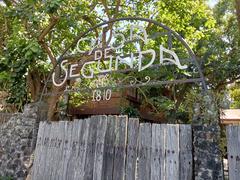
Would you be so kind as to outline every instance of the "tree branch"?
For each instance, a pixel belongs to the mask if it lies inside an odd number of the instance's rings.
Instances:
[[[44,50],[48,55],[50,59],[52,64],[55,66],[57,62],[57,61],[51,49],[44,41],[41,41],[39,42],[42,47]]]
[[[215,89],[218,90],[220,90],[225,86],[229,84],[231,84],[238,80],[240,80],[240,75],[236,77],[231,79],[232,80],[225,81],[218,84]]]
[[[3,1],[8,7],[12,5],[11,1],[9,0],[3,0]]]
[[[105,0],[101,0],[102,3],[105,9],[105,11],[109,19],[111,19],[110,13],[109,9],[107,5],[107,1]]]
[[[49,25],[42,31],[38,38],[38,41],[40,45],[41,45],[44,50],[48,55],[50,59],[52,64],[55,65],[57,62],[55,57],[51,49],[46,43],[44,40],[45,36],[52,30],[59,20],[59,17],[57,16],[51,16]]]
[[[121,3],[121,0],[117,0],[115,9],[114,20],[116,18],[119,12],[119,8]]]
[[[91,18],[86,15],[85,15],[81,17],[93,27],[96,25]],[[99,36],[99,34],[96,28],[95,30],[96,38],[100,37]]]
[[[38,38],[39,43],[40,42],[43,41],[43,40],[45,37],[53,28],[57,23],[59,21],[59,17],[57,16],[51,16],[49,25],[43,30]]]

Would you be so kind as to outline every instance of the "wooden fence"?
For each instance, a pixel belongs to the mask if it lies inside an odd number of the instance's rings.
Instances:
[[[142,180],[192,180],[192,134],[190,125],[179,125],[139,123],[138,119],[129,119],[125,116],[94,116],[89,119],[77,120],[70,122],[65,121],[48,123],[41,121],[39,129],[34,162],[32,180],[76,180],[133,180],[137,179]]]
[[[227,126],[227,139],[228,159],[229,179],[232,180],[239,180],[240,178],[240,126]]]

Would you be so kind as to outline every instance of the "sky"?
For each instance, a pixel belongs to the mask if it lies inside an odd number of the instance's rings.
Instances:
[[[4,5],[3,0],[0,0],[0,4]]]
[[[208,3],[211,8],[215,6],[219,0],[208,0]]]

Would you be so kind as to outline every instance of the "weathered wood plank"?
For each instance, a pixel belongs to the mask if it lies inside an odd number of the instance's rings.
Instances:
[[[61,129],[59,133],[60,137],[61,137],[60,141],[61,141],[59,156],[60,157],[59,160],[58,168],[56,173],[59,180],[62,180],[63,179],[64,171],[63,173],[64,169],[65,161],[65,157],[67,145],[65,142],[66,137],[65,137],[67,134],[67,122],[65,121],[61,121]]]
[[[80,167],[79,162],[81,161],[80,156],[81,150],[80,152],[81,148],[80,150],[82,140],[80,139],[83,139],[83,122],[85,121],[77,119],[73,121],[76,123],[75,131],[75,135],[73,139],[73,141],[76,141],[74,142],[73,143],[73,150],[75,147],[75,156],[72,157],[74,162],[75,162],[74,167],[73,165],[71,172],[69,173],[72,173],[72,180],[77,180],[81,178],[77,177],[77,172],[78,172]]]
[[[71,146],[70,148],[71,152],[67,168],[67,176],[66,180],[73,180],[74,178],[74,171],[78,169],[75,169],[77,156],[78,151],[78,147],[79,141],[78,131],[81,130],[81,123],[79,123],[79,120],[75,120],[71,123],[73,124],[72,135],[71,142]]]
[[[79,144],[79,148],[78,155],[76,161],[76,171],[74,173],[74,179],[79,180],[84,180],[84,170],[86,159],[86,152],[88,140],[89,130],[90,123],[90,119],[84,119],[86,120],[82,120],[82,126],[81,130],[78,131],[79,135],[79,139],[80,143]]]
[[[101,180],[102,176],[103,159],[104,147],[104,143],[106,134],[107,126],[107,116],[99,116],[99,122],[97,122],[97,130],[96,145],[95,156],[94,163],[93,180]]]
[[[57,154],[57,153],[59,150],[57,146],[57,140],[59,135],[58,132],[59,124],[58,122],[54,122],[51,124],[52,128],[51,126],[50,143],[50,151],[48,152],[49,156],[48,161],[50,162],[49,169],[49,179],[53,179],[52,180],[56,177],[56,166],[58,162],[59,158]]]
[[[99,120],[99,116],[92,116],[90,122],[89,130],[89,134],[87,144],[86,156],[86,160],[84,168],[84,180],[92,180],[93,178],[93,173],[95,150],[97,130],[97,124]]]
[[[179,145],[180,151],[179,158],[179,162],[180,180],[191,180],[192,178],[193,167],[192,158],[192,130],[191,125],[179,125]]]
[[[45,161],[44,172],[43,172],[45,176],[45,177],[49,176],[49,165],[50,167],[49,162],[50,164],[49,159],[49,157],[51,149],[50,147],[51,143],[50,144],[52,132],[52,123],[49,123],[46,128],[47,130],[48,128],[48,132],[46,138],[45,151],[44,155],[45,157]]]
[[[142,123],[141,125],[140,123],[139,138],[138,151],[139,159],[137,177],[138,175],[138,179],[143,180],[147,180],[151,179],[151,152],[152,140],[152,136],[151,131],[152,133],[151,124],[147,123]]]
[[[103,169],[102,175],[102,179],[105,180],[112,180],[113,178],[113,171],[114,153],[114,148],[115,134],[115,130],[116,116],[108,116],[107,129],[105,139],[104,148],[103,165],[102,169]]]
[[[166,137],[166,174],[166,179],[173,180],[179,180],[179,125],[172,125],[168,124],[167,126]]]
[[[154,124],[152,126],[152,145],[151,164],[151,180],[162,180],[166,178],[164,178],[165,172],[165,135],[166,125]]]
[[[54,180],[59,180],[62,176],[62,170],[61,172],[62,162],[65,160],[63,154],[64,143],[64,139],[65,133],[64,134],[65,124],[67,122],[63,121],[59,121],[61,122],[58,122],[58,127],[59,125],[58,129],[56,129],[57,132],[56,133],[58,134],[57,139],[57,143],[56,148],[57,146],[57,151],[55,152],[57,160],[55,167],[55,173],[54,173],[55,175]]]
[[[165,124],[161,124],[160,127],[160,133],[162,137],[162,141],[161,146],[162,153],[160,155],[160,169],[162,173],[159,175],[161,175],[160,178],[161,179],[165,180],[166,178],[166,164],[165,166],[166,162],[166,138],[167,134],[166,133],[167,129],[167,125]]]
[[[137,153],[137,148],[139,132],[139,119],[135,118],[130,118],[128,121],[127,138],[127,143],[126,158],[125,180],[135,180],[136,174]]]
[[[239,180],[240,176],[240,126],[227,126],[227,143],[228,155],[229,173],[229,179],[232,180]]]
[[[73,126],[72,122],[66,121],[65,126],[65,131],[64,129],[65,133],[64,139],[63,154],[64,160],[62,168],[63,175],[62,176],[60,179],[65,180],[67,179],[67,168],[69,161],[71,153],[71,144],[72,132],[71,134],[73,127]]]
[[[38,180],[40,178],[41,174],[40,175],[41,167],[41,160],[43,148],[43,144],[44,134],[46,133],[44,133],[46,122],[40,122],[39,127],[37,140],[36,147],[34,154],[34,162],[33,166],[32,179],[34,179]]]
[[[41,171],[41,175],[45,175],[43,176],[47,177],[46,175],[48,171],[48,162],[49,164],[47,157],[49,148],[50,140],[51,124],[52,123],[47,123],[45,127],[44,126],[45,130],[45,133],[44,131],[45,135],[44,137],[43,148],[41,162],[41,167],[42,167]]]
[[[125,170],[126,147],[127,129],[127,116],[118,116],[116,120],[116,136],[114,146],[115,150],[114,159],[114,165],[113,174],[114,180],[122,180],[124,176]]]
[[[44,173],[45,177],[47,177],[51,178],[50,172],[51,173],[50,169],[52,166],[52,162],[49,160],[53,157],[52,156],[53,149],[51,145],[51,139],[52,141],[54,131],[53,130],[53,124],[52,122],[49,124],[48,125],[50,129],[48,135],[49,140],[47,146],[47,150],[45,155],[46,157],[45,164],[45,168]]]
[[[128,119],[124,116],[95,116],[90,119],[84,120],[76,120],[73,122],[58,122],[50,124],[44,123],[40,123],[39,132],[35,154],[35,159],[33,169],[33,180],[41,179],[72,180],[118,180],[122,179],[131,180],[135,180],[136,174],[138,174],[138,179],[149,180],[155,180],[159,179],[164,180],[190,180],[192,175],[192,152],[191,127],[186,125],[175,125],[141,124],[139,129],[139,119]],[[237,162],[239,156],[236,152],[232,159],[236,156],[235,161],[235,168],[239,168]],[[139,161],[136,169],[137,157]]]

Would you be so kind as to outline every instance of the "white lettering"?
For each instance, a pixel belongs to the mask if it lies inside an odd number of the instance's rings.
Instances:
[[[52,77],[53,83],[54,85],[59,87],[63,85],[66,81],[67,79],[67,69],[62,65],[65,63],[67,63],[67,60],[63,60],[65,61],[62,61],[60,65],[61,69],[63,69],[63,70],[65,74],[64,79],[63,80],[60,84],[56,83],[55,78],[55,71],[52,75]]]
[[[120,45],[116,46],[116,47],[112,44],[111,43],[111,48],[116,50],[122,48],[123,47],[126,40],[125,36],[121,33],[116,33],[114,30],[113,32],[113,36],[116,42],[117,37],[120,37],[121,38],[121,42]]]
[[[95,73],[105,73],[110,72],[113,68],[116,72],[119,68],[119,64],[123,64],[129,66],[131,69],[135,67],[134,62],[138,61],[138,72],[142,71],[148,68],[153,64],[156,57],[156,52],[152,49],[141,51],[143,43],[146,44],[148,43],[148,36],[146,31],[143,26],[139,25],[131,25],[130,28],[130,42],[126,42],[126,40],[129,40],[123,33],[119,32],[120,29],[113,30],[113,35],[109,37],[113,38],[112,39],[104,50],[103,49],[102,39],[104,34],[99,36],[97,39],[94,39],[86,37],[81,39],[77,42],[76,49],[79,53],[84,53],[88,52],[82,49],[90,48],[88,54],[94,56],[94,60],[89,62],[84,63],[82,67],[78,64],[70,64],[69,72],[64,64],[69,61],[65,60],[60,63],[60,68],[62,71],[62,75],[58,78],[54,76],[58,76],[55,71],[52,75],[53,83],[56,86],[62,86],[66,81],[69,74],[69,78],[79,78],[81,75],[84,78],[93,78]],[[166,48],[162,45],[160,45],[160,65],[172,64],[176,65],[180,69],[186,69],[188,65],[181,65],[179,58],[175,52]],[[133,43],[129,46],[132,51],[128,52],[127,56],[122,53],[127,50],[124,47],[125,43]],[[89,45],[81,47],[81,44],[86,41]],[[112,66],[114,60],[116,61],[114,65]],[[134,56],[139,53],[138,57]],[[81,68],[81,70],[77,70]]]
[[[86,51],[80,49],[79,46],[80,42],[85,40],[89,40],[89,38],[84,38],[80,39],[77,43],[77,51],[80,53],[85,53]]]
[[[176,66],[180,69],[186,69],[187,67],[187,65],[184,65],[182,66],[179,59],[177,55],[174,51],[169,50],[165,48],[161,45],[160,46],[160,64],[163,64],[164,66],[164,61],[168,61],[176,65],[178,65]],[[164,58],[163,56],[163,52],[170,54],[173,58],[174,59],[168,58]]]
[[[155,59],[156,55],[155,51],[153,49],[149,49],[149,50],[139,52],[139,62],[138,71],[141,71],[147,68],[152,65]],[[143,54],[148,54],[148,53],[152,54],[152,59],[151,60],[147,65],[143,66],[142,67],[142,62]]]
[[[110,72],[112,68],[112,57],[113,59],[112,55],[109,55],[111,48],[106,48],[104,51],[104,59],[108,59],[109,58],[110,59],[109,64],[109,65],[108,69],[104,69],[104,70],[100,68],[101,63],[105,64],[104,63],[104,61],[99,58],[98,61],[98,66],[97,67],[99,72]],[[96,59],[96,54],[95,57]]]
[[[130,39],[131,41],[134,40],[142,39],[140,40],[144,41],[145,45],[146,43],[147,45],[148,39],[147,33],[144,27],[143,26],[133,25],[132,25],[130,29]],[[134,29],[138,29],[139,30],[143,33],[143,37],[142,37],[139,35],[135,33],[134,35]]]
[[[94,61],[89,61],[91,62],[87,62],[82,66],[81,73],[84,78],[90,78],[88,79],[93,78],[94,71],[93,70],[91,67],[92,66],[88,66],[91,68],[89,68],[90,72],[90,75],[86,75],[85,72],[86,71],[85,66],[90,64],[94,64]]]
[[[102,51],[100,50],[96,50],[95,53],[95,60],[100,60],[102,57]]]
[[[70,69],[69,76],[70,78],[79,77],[79,74],[73,74],[73,71],[75,71],[77,66],[79,65],[77,64],[72,64],[71,66],[70,64]]]

